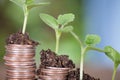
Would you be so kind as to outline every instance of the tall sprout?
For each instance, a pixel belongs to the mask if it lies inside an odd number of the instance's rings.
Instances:
[[[38,7],[44,5],[49,4],[49,2],[45,2],[35,3],[35,0],[9,0],[16,4],[20,7],[21,7],[24,13],[24,20],[23,24],[22,33],[24,34],[26,30],[26,28],[28,17],[30,10],[36,7]]]
[[[43,13],[41,13],[40,16],[41,19],[55,31],[56,40],[56,44],[55,51],[57,54],[59,49],[59,44],[60,38],[62,33],[67,32],[69,32],[73,30],[73,27],[70,25],[67,24],[73,21],[75,17],[74,14],[70,13],[65,14],[61,15],[59,15],[57,19],[50,15]]]

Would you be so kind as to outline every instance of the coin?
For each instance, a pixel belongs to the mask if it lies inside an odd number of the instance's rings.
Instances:
[[[35,57],[35,48],[33,46],[25,45],[7,45],[6,48],[6,53],[4,57],[6,68],[6,76],[7,80],[33,80],[35,79],[35,75],[36,65],[34,57]]]
[[[42,71],[39,73],[42,73],[38,76],[42,79],[47,80],[66,80],[67,74],[68,76],[69,68],[64,68],[50,67],[46,67],[48,68],[43,68],[39,71]]]

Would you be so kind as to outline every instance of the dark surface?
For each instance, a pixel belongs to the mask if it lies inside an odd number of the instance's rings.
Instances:
[[[32,40],[30,38],[28,33],[23,34],[20,30],[19,32],[11,34],[7,39],[6,42],[6,44],[14,44],[27,45],[31,45],[35,46],[39,44],[39,43]]]

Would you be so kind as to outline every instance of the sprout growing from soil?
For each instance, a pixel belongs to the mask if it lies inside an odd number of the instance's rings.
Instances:
[[[62,32],[70,32],[72,35],[79,43],[81,51],[81,55],[80,59],[81,57],[80,66],[80,80],[83,80],[83,69],[84,59],[86,52],[88,52],[90,50],[94,50],[96,51],[105,53],[105,55],[111,59],[114,63],[114,70],[113,74],[112,79],[113,80],[115,79],[116,71],[120,63],[120,55],[116,50],[109,46],[106,46],[104,50],[101,49],[96,47],[95,46],[100,43],[101,39],[98,35],[92,34],[88,34],[85,39],[84,41],[85,45],[83,43],[79,37],[73,32],[73,28],[70,24],[69,27],[67,24],[73,21],[75,17],[75,15],[71,13],[66,14],[62,15],[59,15],[57,19],[47,14],[42,14],[44,13],[40,14],[40,18],[48,25],[53,29],[55,30],[56,38],[56,53],[58,53],[59,44],[59,40],[61,36]]]
[[[115,80],[115,77],[117,69],[120,63],[120,53],[118,52],[110,46],[107,46],[103,49],[105,50],[105,54],[114,62],[114,69],[112,77],[112,80]]]
[[[23,24],[22,33],[24,34],[26,30],[27,21],[30,10],[36,7],[37,7],[48,4],[50,3],[46,2],[35,3],[35,0],[9,0],[16,4],[23,9],[24,15],[24,20]]]
[[[73,21],[75,17],[74,14],[70,13],[61,15],[59,15],[57,19],[52,16],[51,16],[47,14],[41,13],[40,16],[41,19],[48,25],[53,29],[54,29],[56,37],[56,47],[55,52],[58,53],[59,45],[59,41],[62,33],[65,32],[71,32],[73,29],[74,28],[70,25],[67,24]]]
[[[83,80],[83,71],[84,57],[86,52],[90,50],[95,50],[100,52],[104,52],[104,50],[102,50],[98,48],[97,48],[94,46],[100,42],[100,37],[98,35],[92,34],[87,35],[84,42],[85,42],[85,45],[84,45],[78,36],[73,32],[70,33],[74,36],[74,38],[79,42],[81,49],[81,55],[80,68],[80,80]]]
[[[85,53],[90,50],[96,50],[94,51],[104,52],[107,57],[111,59],[114,63],[114,69],[112,77],[112,80],[116,79],[115,78],[116,72],[118,67],[120,63],[120,54],[114,49],[110,46],[107,46],[103,49],[105,50],[99,49],[101,48],[96,48],[95,45],[101,42],[99,41],[101,40],[99,36],[94,34],[90,34],[86,36],[85,41],[85,45],[86,43],[85,47],[82,42],[77,35],[73,32],[71,32],[71,33],[80,44],[81,48],[81,54],[80,69],[80,80],[83,80],[83,66]]]

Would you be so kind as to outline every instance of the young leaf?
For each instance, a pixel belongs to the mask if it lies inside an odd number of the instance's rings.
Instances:
[[[40,16],[41,19],[48,25],[52,28],[54,29],[58,29],[59,26],[56,19],[53,17],[47,14],[41,13]]]
[[[86,36],[85,41],[86,45],[91,46],[95,46],[95,45],[100,43],[101,39],[98,35],[90,34]]]
[[[61,29],[58,29],[62,32],[71,32],[73,30],[73,26],[67,26]]]
[[[25,4],[27,5],[31,5],[30,4],[34,3],[34,0],[26,0]]]
[[[118,64],[120,64],[120,54],[114,49],[110,46],[107,46],[103,49],[105,50],[105,54],[114,62]]]
[[[75,16],[74,14],[70,13],[66,14],[60,15],[59,14],[57,22],[61,25],[65,26],[66,25],[70,22],[72,22],[74,20]]]
[[[26,0],[9,0],[11,1],[19,6],[23,8],[24,4],[25,4]]]
[[[33,3],[28,5],[27,7],[29,10],[33,8],[38,7],[44,5],[51,4],[49,2],[46,2],[42,3]]]
[[[38,7],[44,5],[49,4],[49,2],[43,2],[45,3],[42,2],[38,3],[34,3],[34,0],[9,0],[11,1],[24,9],[27,7],[28,10],[29,8],[29,10],[35,7]]]

